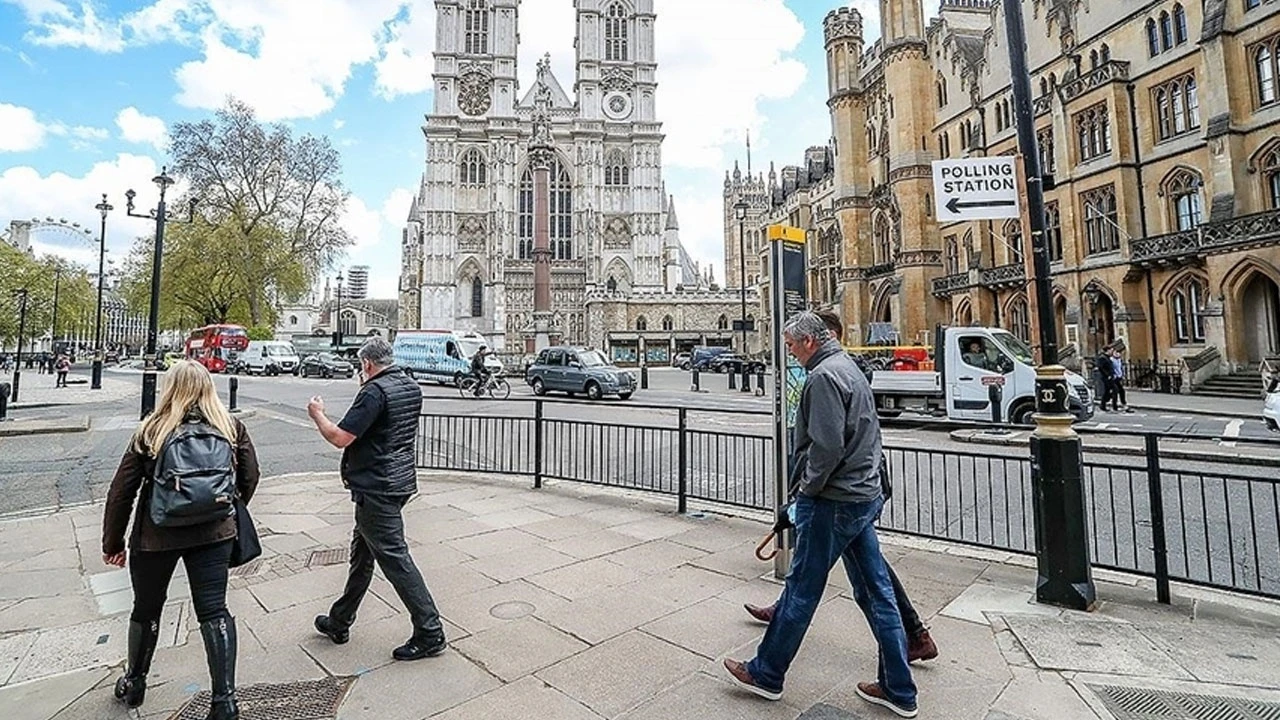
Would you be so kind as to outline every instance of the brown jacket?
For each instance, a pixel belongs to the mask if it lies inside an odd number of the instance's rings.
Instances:
[[[102,548],[105,555],[112,555],[125,550],[125,532],[133,515],[133,525],[128,546],[134,551],[163,551],[189,548],[234,538],[236,534],[234,517],[212,523],[182,527],[157,527],[151,522],[149,510],[150,484],[146,482],[154,471],[155,459],[136,452],[131,443],[122,459],[110,486],[104,513]],[[259,481],[260,471],[255,449],[246,429],[239,420],[235,419],[236,432],[235,445],[238,493],[246,504],[250,501]]]

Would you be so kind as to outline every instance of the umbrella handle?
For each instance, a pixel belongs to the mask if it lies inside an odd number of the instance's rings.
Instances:
[[[779,553],[775,548],[767,555],[764,554],[769,545],[773,542],[776,536],[776,532],[770,532],[758,545],[755,551],[755,555],[759,561],[766,562],[771,560]]]

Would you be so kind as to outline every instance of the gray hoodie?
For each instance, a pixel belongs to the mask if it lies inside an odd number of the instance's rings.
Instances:
[[[808,377],[802,392],[795,430],[796,455],[799,460],[799,493],[839,502],[871,502],[882,495],[879,471],[882,451],[881,434],[873,394],[865,376],[836,340],[830,339],[819,348],[806,365]]]

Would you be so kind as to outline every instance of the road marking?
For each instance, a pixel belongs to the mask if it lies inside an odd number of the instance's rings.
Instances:
[[[1237,443],[1233,441],[1225,441],[1226,438],[1239,438],[1241,429],[1244,423],[1242,419],[1236,419],[1228,422],[1223,434],[1224,441],[1220,444],[1224,447],[1236,447]]]

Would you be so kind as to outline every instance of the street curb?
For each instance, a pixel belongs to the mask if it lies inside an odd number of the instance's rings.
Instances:
[[[1194,451],[1162,446],[1159,453],[1161,458],[1194,461],[1214,462],[1229,460],[1236,464],[1265,467],[1280,467],[1280,457],[1273,458],[1269,457],[1241,455],[1233,452]],[[985,445],[1012,447],[1028,447],[1030,440],[1030,431],[1016,431],[1006,435],[985,435],[982,431],[964,430],[955,430],[950,433],[950,438],[956,442]],[[1145,456],[1146,452],[1144,447],[1108,444],[1098,444],[1087,447],[1085,452],[1135,456]]]
[[[79,432],[85,432],[89,430],[90,421],[88,416],[81,416],[77,418],[71,418],[51,420],[45,419],[23,420],[14,420],[0,423],[0,437],[9,437],[48,434],[59,434]]]
[[[1255,420],[1262,417],[1261,404],[1257,412],[1249,413],[1230,410],[1213,411],[1207,410],[1148,405],[1140,404],[1130,404],[1129,407],[1135,410],[1141,410],[1149,412],[1157,412],[1169,414],[1184,414],[1220,418],[1231,418]],[[1099,417],[1095,414],[1094,421]]]

